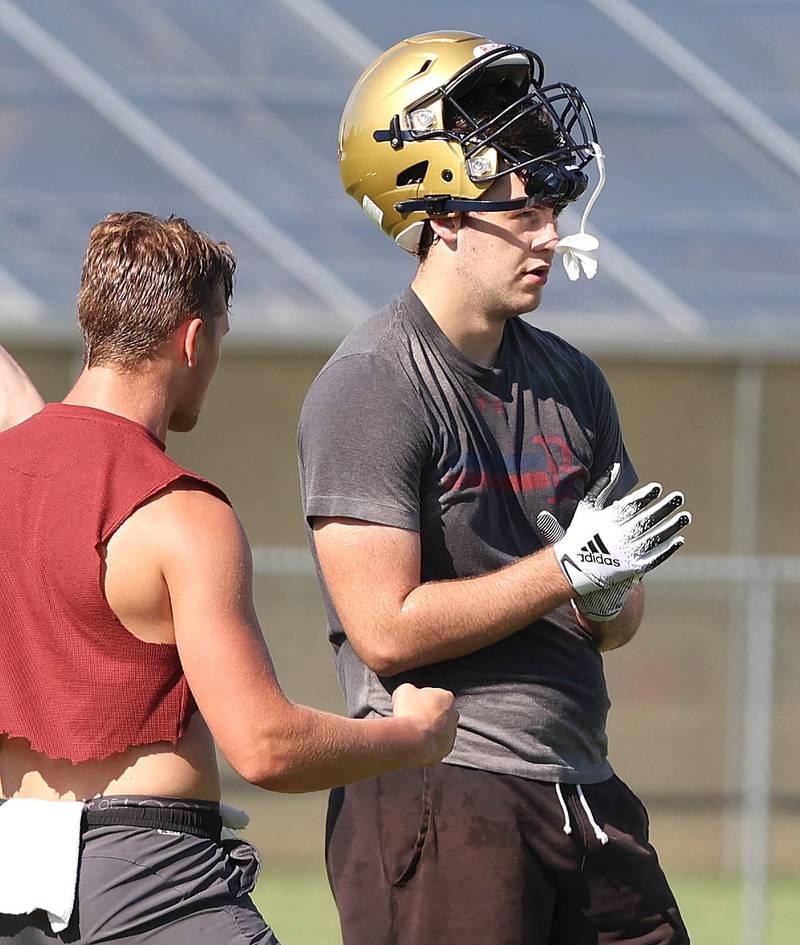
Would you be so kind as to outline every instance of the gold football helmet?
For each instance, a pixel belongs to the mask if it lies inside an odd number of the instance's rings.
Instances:
[[[538,54],[517,45],[495,43],[479,35],[462,32],[435,32],[412,37],[384,52],[360,77],[347,101],[340,124],[338,144],[340,171],[345,189],[373,221],[403,249],[416,254],[425,220],[467,210],[494,211],[539,204],[559,208],[582,195],[589,181],[582,169],[593,159],[596,130],[589,109],[577,88],[561,83],[544,86],[544,66]],[[532,114],[548,131],[553,146],[544,153],[503,146],[503,135],[519,119]],[[496,179],[517,172],[525,179],[527,197],[512,201],[487,201],[481,198]],[[476,114],[472,106],[487,88],[497,109],[488,117]]]

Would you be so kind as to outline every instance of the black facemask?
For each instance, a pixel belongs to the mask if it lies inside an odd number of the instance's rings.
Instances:
[[[582,170],[594,157],[593,143],[597,140],[594,122],[589,108],[578,89],[565,83],[543,85],[544,68],[539,55],[521,47],[508,45],[491,50],[465,67],[444,86],[412,107],[422,108],[436,97],[441,97],[443,112],[457,112],[465,130],[400,130],[398,115],[390,129],[373,132],[375,139],[391,141],[392,147],[401,148],[408,142],[439,137],[456,141],[462,146],[466,162],[488,147],[495,150],[502,165],[495,173],[471,178],[477,183],[486,184],[515,172],[525,180],[527,197],[503,201],[488,201],[442,193],[399,202],[395,206],[400,213],[422,211],[434,216],[455,212],[480,211],[485,212],[511,210],[531,206],[545,206],[559,210],[582,195],[588,186],[588,177]],[[552,132],[556,146],[543,155],[505,147],[497,141],[518,121],[534,112]],[[483,84],[498,89],[498,77],[509,87],[497,114],[483,121],[472,116],[469,102]],[[504,65],[505,58],[513,64],[510,69]],[[504,68],[508,73],[493,71]]]

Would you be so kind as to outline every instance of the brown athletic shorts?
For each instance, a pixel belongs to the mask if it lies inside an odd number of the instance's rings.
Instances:
[[[333,791],[330,798],[326,849],[329,877],[340,915],[344,945],[600,945],[687,945],[690,939],[648,836],[648,818],[642,803],[618,777],[582,788],[583,802],[575,785],[560,785],[562,804],[554,784],[443,764],[434,767],[397,772]]]
[[[238,839],[220,841],[221,821],[217,804],[152,797],[110,797],[89,802],[82,835],[76,904],[67,930],[55,935],[43,911],[21,916],[0,915],[0,944],[26,945],[92,945],[109,942],[131,945],[278,945],[278,941],[248,896],[256,882],[259,860],[254,847]]]

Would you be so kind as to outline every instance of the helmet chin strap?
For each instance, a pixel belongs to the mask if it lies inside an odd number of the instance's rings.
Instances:
[[[595,254],[599,248],[599,240],[586,232],[586,224],[590,213],[606,182],[605,157],[600,145],[596,141],[591,144],[599,168],[599,180],[588,201],[581,220],[580,232],[563,238],[555,245],[555,253],[562,255],[565,270],[570,281],[578,280],[582,271],[587,279],[593,279],[597,272],[598,264]]]

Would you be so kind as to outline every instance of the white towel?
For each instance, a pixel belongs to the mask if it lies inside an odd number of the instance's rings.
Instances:
[[[239,808],[221,801],[219,806],[223,827],[235,831],[242,830],[248,826],[250,819],[249,814],[245,811]]]
[[[77,883],[83,803],[79,802],[13,798],[0,805],[0,914],[21,915],[40,909],[46,911],[53,932],[58,933],[67,927],[73,909]]]

